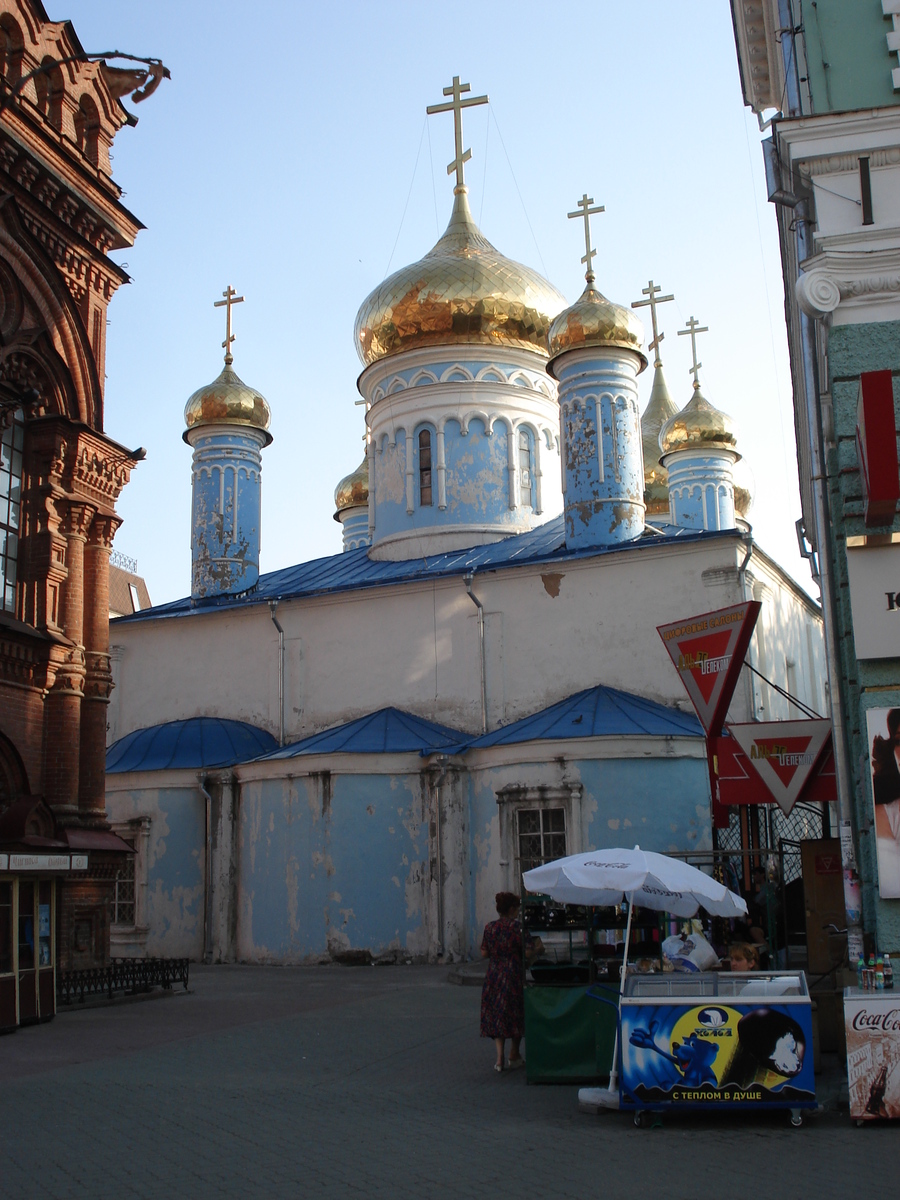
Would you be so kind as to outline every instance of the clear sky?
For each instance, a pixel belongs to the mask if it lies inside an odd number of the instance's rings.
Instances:
[[[475,220],[501,252],[542,272],[573,302],[583,289],[582,223],[565,219],[585,191],[607,210],[593,222],[598,287],[619,304],[639,299],[650,277],[677,298],[661,310],[665,373],[679,405],[691,397],[690,340],[675,333],[693,313],[711,331],[699,339],[704,395],[735,418],[741,448],[755,475],[754,536],[808,589],[810,573],[797,552],[793,521],[800,515],[781,275],[774,211],[766,202],[759,129],[742,101],[728,0],[475,4],[277,0],[164,0],[128,5],[107,0],[45,0],[52,19],[71,19],[86,51],[116,50],[161,57],[173,74],[136,112],[140,124],[117,134],[113,166],[127,206],[147,225],[132,250],[116,255],[133,277],[110,305],[105,426],[112,438],[148,450],[118,504],[124,521],[115,546],[136,559],[155,603],[187,594],[190,586],[190,449],[182,441],[184,401],[220,372],[225,320],[213,304],[231,282],[247,300],[235,309],[235,370],[270,401],[274,444],[264,452],[262,571],[340,551],[340,526],[332,519],[334,486],[362,459],[364,423],[355,383],[361,368],[353,340],[354,317],[363,299],[391,271],[422,256],[444,231],[452,203],[452,117],[424,115],[456,74],[492,104],[466,113],[465,142],[473,156],[465,171]],[[652,382],[650,369],[641,376],[643,408]]]

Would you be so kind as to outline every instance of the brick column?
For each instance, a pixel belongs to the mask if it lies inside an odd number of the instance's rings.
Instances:
[[[109,649],[109,558],[114,534],[121,521],[115,515],[98,513],[92,521],[84,550],[84,618],[85,682],[81,713],[79,786],[78,801],[82,820],[92,824],[105,824],[105,755],[109,698],[113,687]]]
[[[63,531],[66,541],[66,572],[59,625],[69,644],[54,648],[51,654],[51,670],[55,670],[54,680],[45,701],[43,752],[43,782],[45,798],[59,817],[70,819],[78,814],[81,709],[85,675],[83,616],[83,581],[85,540],[94,511],[86,504],[70,503],[67,507]]]

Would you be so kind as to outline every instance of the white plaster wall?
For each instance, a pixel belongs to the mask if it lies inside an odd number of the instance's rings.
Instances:
[[[476,574],[473,585],[486,610],[487,697],[490,728],[528,714],[599,682],[690,710],[688,699],[655,630],[657,625],[740,602],[758,579],[764,586],[762,625],[767,674],[784,687],[787,660],[796,662],[798,680],[815,680],[822,712],[821,625],[815,606],[757,551],[744,577],[740,574],[747,543],[728,535],[714,541],[632,549],[602,557]],[[480,732],[480,662],[476,611],[458,577],[281,602],[277,615],[286,632],[285,725],[288,742],[391,704],[470,732]],[[241,609],[114,624],[110,640],[122,648],[110,723],[120,737],[136,728],[205,714],[250,721],[278,735],[278,637],[265,604]],[[753,702],[746,672],[731,709],[732,720],[751,720]]]

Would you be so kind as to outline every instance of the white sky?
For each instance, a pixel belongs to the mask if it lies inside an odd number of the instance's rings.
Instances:
[[[649,0],[556,5],[526,1],[502,5],[284,0],[164,0],[128,5],[101,0],[46,0],[52,19],[71,19],[86,51],[116,50],[161,57],[173,75],[137,112],[141,123],[116,137],[114,169],[125,203],[147,225],[132,250],[117,255],[133,278],[110,305],[105,428],[112,438],[148,450],[121,499],[117,549],[136,558],[156,603],[190,592],[190,449],[182,441],[184,401],[221,370],[224,317],[211,306],[230,282],[247,298],[235,311],[235,369],[271,403],[274,444],[264,452],[262,571],[340,551],[340,526],[332,520],[334,487],[363,457],[363,418],[355,385],[361,367],[352,340],[356,310],[387,273],[424,255],[445,228],[452,203],[452,117],[424,115],[456,73],[492,105],[466,112],[465,143],[474,155],[465,172],[474,216],[499,251],[544,273],[572,302],[583,288],[582,223],[565,219],[585,189],[607,212],[593,219],[598,287],[619,304],[639,299],[650,277],[677,298],[661,310],[667,380],[677,403],[690,399],[690,339],[675,334],[692,313],[711,330],[700,339],[703,394],[735,419],[742,450],[755,475],[754,536],[804,587],[811,588],[808,568],[797,552],[793,521],[800,515],[781,275],[774,211],[766,202],[757,120],[743,107],[728,0]],[[640,377],[643,408],[652,382],[650,369]]]

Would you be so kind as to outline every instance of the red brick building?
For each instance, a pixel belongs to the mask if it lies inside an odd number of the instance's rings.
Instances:
[[[127,274],[107,256],[132,244],[141,224],[120,202],[121,191],[111,177],[110,145],[121,126],[134,122],[118,98],[140,86],[142,74],[88,61],[70,23],[50,21],[39,0],[0,0],[0,482],[0,979],[20,948],[33,954],[39,925],[46,925],[49,900],[39,911],[39,880],[20,890],[15,882],[13,865],[68,862],[53,869],[52,944],[58,969],[102,964],[109,955],[109,893],[124,847],[108,830],[104,801],[104,767],[108,700],[112,686],[109,652],[109,554],[119,522],[114,505],[137,457],[104,434],[104,369],[107,305]]]

